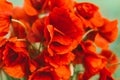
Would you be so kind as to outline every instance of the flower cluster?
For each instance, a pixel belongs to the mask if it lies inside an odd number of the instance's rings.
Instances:
[[[0,0],[0,69],[2,69],[10,76],[14,78],[21,78],[25,77],[28,80],[70,80],[75,73],[77,75],[76,80],[88,80],[92,77],[97,74],[99,75],[99,80],[114,80],[112,75],[115,71],[117,67],[118,59],[116,55],[109,49],[109,44],[115,41],[118,35],[118,29],[117,25],[118,21],[116,20],[111,21],[104,17],[100,14],[98,6],[91,3],[85,2],[77,2],[73,0],[24,0],[24,3],[22,7],[14,7],[12,3],[5,0]],[[75,65],[83,65],[83,70],[75,72]],[[98,48],[102,50],[99,53],[97,50]]]

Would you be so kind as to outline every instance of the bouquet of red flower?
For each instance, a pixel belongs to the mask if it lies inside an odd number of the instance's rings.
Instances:
[[[77,2],[73,0],[24,0],[24,3],[22,7],[13,7],[12,3],[5,0],[0,0],[0,68],[8,75],[14,78],[25,78],[25,80],[88,80],[95,75],[99,76],[98,80],[114,80],[112,75],[115,71],[117,67],[118,59],[116,55],[109,49],[109,44],[115,41],[118,35],[118,26],[117,28],[118,21],[116,20],[111,21],[101,16],[98,6],[91,3],[85,2]],[[100,50],[98,53],[98,48]]]

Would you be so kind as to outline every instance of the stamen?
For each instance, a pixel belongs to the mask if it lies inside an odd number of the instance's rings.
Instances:
[[[11,21],[18,23],[25,29],[25,33],[28,34],[26,26],[20,21],[15,19],[11,19]]]
[[[72,77],[74,73],[74,68],[72,62],[69,67],[70,67],[71,75]]]
[[[98,31],[94,29],[92,29],[88,30],[82,37],[82,40],[84,40],[89,33],[94,31]]]

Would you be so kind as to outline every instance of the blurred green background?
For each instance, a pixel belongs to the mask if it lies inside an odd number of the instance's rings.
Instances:
[[[90,2],[95,4],[99,6],[99,9],[101,13],[103,16],[104,17],[105,17],[111,20],[118,19],[120,22],[120,8],[119,10],[120,6],[120,0],[76,0],[79,2]],[[119,35],[117,39],[114,43],[111,44],[110,49],[113,50],[114,54],[115,52],[120,59],[120,24],[118,24],[119,26]],[[23,0],[9,0],[7,1],[13,2],[14,6],[19,6],[17,5],[21,6],[23,4]],[[120,80],[120,64],[115,74],[113,75],[116,79],[114,80]],[[2,75],[4,78],[4,80],[12,80],[9,78],[10,79],[5,79],[4,75]],[[1,78],[0,80],[2,80]]]

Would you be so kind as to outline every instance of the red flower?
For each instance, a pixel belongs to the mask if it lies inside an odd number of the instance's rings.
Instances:
[[[112,76],[110,72],[107,68],[103,68],[100,72],[100,76],[99,80],[114,80],[112,77]]]
[[[29,80],[70,80],[72,75],[73,79],[75,77],[79,80],[88,80],[97,74],[99,75],[99,80],[113,80],[112,75],[115,71],[118,66],[118,59],[116,55],[112,51],[108,50],[109,44],[116,40],[118,33],[118,26],[117,28],[118,20],[110,21],[105,18],[100,14],[98,6],[88,2],[84,2],[78,3],[73,0],[24,0],[24,3],[22,7],[13,7],[11,3],[6,0],[0,0],[0,69],[2,69],[10,76],[14,78],[22,78],[24,77]],[[100,47],[102,50],[99,55],[97,52],[97,47]],[[80,70],[78,68],[80,63]],[[81,67],[82,64],[82,69]]]
[[[83,77],[85,80],[89,79],[91,77],[99,72],[101,71],[99,70],[101,70],[105,67],[107,63],[106,58],[98,54],[89,52],[87,53],[86,53],[83,59],[83,64],[85,68],[85,71]]]
[[[13,13],[12,18],[20,22],[17,22],[13,20],[12,19],[12,24],[13,32],[11,33],[14,33],[10,36],[17,36],[19,38],[26,38],[26,37],[29,33],[28,32],[30,31],[30,27],[37,18],[38,20],[38,16],[31,16],[27,15],[23,8],[18,7],[14,7],[16,8],[13,8],[12,13]]]
[[[56,54],[53,56],[50,55],[47,50],[45,50],[37,56],[34,60],[34,62],[37,64],[34,64],[38,67],[41,67],[47,65],[51,65],[49,66],[56,67],[65,65],[69,65],[69,63],[73,61],[74,57],[75,57],[73,53],[71,52],[64,54],[61,55],[57,54]]]
[[[101,55],[106,57],[107,59],[107,65],[106,66],[109,71],[109,73],[110,71],[112,75],[113,74],[117,68],[118,67],[117,62],[118,64],[119,60],[116,54],[109,50],[102,50]]]
[[[118,29],[117,25],[118,21],[116,20],[113,21],[109,21],[105,19],[104,21],[104,25],[98,28],[98,32],[95,37],[95,40],[94,40],[97,45],[102,48],[108,48],[108,44],[116,40],[116,39],[118,35]],[[104,44],[106,45],[101,45]]]
[[[54,69],[55,74],[54,75],[58,77],[58,79],[56,78],[54,79],[59,80],[69,80],[70,78],[71,73],[69,67],[70,66],[60,66]]]
[[[96,48],[94,44],[93,46],[93,42],[89,40],[85,41],[83,41],[79,44],[77,48],[73,50],[74,55],[75,53],[75,58],[73,62],[75,64],[81,64],[83,60],[82,61],[83,57],[85,57],[85,52],[90,52],[88,51],[92,52],[96,52]]]
[[[2,60],[4,65],[3,66],[4,71],[11,76],[17,78],[21,78],[25,76],[26,76],[31,73],[30,68],[31,66],[31,70],[34,70],[34,66],[33,68],[32,64],[30,64],[28,52],[26,50],[26,46],[24,42],[19,41],[15,38],[11,38],[11,39],[5,41],[7,42],[3,43],[5,44],[1,46],[0,49],[3,47],[3,51],[2,49],[3,52],[1,53],[2,55]],[[19,75],[18,73],[19,71]]]
[[[72,62],[74,58],[74,54],[70,52],[65,54],[59,55],[57,54],[53,56],[49,55],[49,53],[44,53],[45,56],[44,57],[46,63],[49,64],[54,67],[57,67],[65,65],[69,65],[70,63],[71,62]]]
[[[35,72],[29,77],[29,80],[69,80],[70,76],[70,72],[68,67],[66,66],[62,66],[55,68],[49,67],[51,66],[47,66],[39,69]]]
[[[89,41],[85,42],[82,42],[81,45],[78,46],[73,52],[74,52],[76,56],[74,62],[76,64],[83,64],[85,70],[83,74],[83,80],[88,80],[89,79],[96,74],[100,72],[100,70],[101,70],[105,67],[107,63],[107,59],[103,56],[102,56],[97,53],[96,54],[96,50],[93,44]]]
[[[95,5],[91,3],[83,2],[84,3],[79,3],[75,5],[76,9],[76,12],[79,17],[80,19],[81,17],[82,22],[84,25],[85,31],[86,29],[87,28],[91,28],[96,29],[98,27],[102,26],[104,23],[103,18],[98,10],[99,8]]]
[[[38,19],[32,24],[32,28],[29,32],[28,36],[27,37],[30,42],[41,42],[44,38],[44,26],[45,26],[43,21],[45,20],[43,19]]]
[[[77,3],[75,6],[77,11],[80,15],[86,19],[89,19],[94,16],[95,13],[98,9],[99,8],[95,5],[91,3],[83,2],[81,3]]]
[[[18,7],[14,7],[12,11],[12,15],[13,13],[12,17],[13,19],[22,20],[23,22],[23,20],[30,24],[31,25],[37,18],[38,20],[38,16],[37,15],[33,16],[29,15],[25,12],[24,8],[20,7],[16,6]]]
[[[12,8],[13,8],[11,3],[6,1],[7,0],[2,0],[0,3],[0,8],[1,6],[0,11],[0,36],[5,36],[9,31],[9,27],[10,23],[11,19],[10,21],[11,17],[12,13],[11,14]]]
[[[76,47],[77,42],[75,40],[73,43],[73,40],[67,36],[65,35],[61,32],[53,27],[54,26],[49,25],[47,26],[49,33],[47,31],[47,35],[45,32],[45,36],[48,43],[49,41],[48,46],[48,50],[51,55],[53,55],[53,53],[58,54],[65,54],[70,51],[72,51],[72,49]]]
[[[48,3],[48,0],[25,0],[24,5],[24,7],[23,7],[25,11],[27,14],[27,15],[32,16],[38,15],[41,10],[42,12],[43,8],[44,10]]]
[[[109,45],[109,43],[111,43],[116,40],[116,39],[118,36],[118,26],[117,28],[118,21],[117,20],[111,21],[110,21],[106,19],[101,17],[101,19],[95,19],[94,18],[95,17],[92,18],[88,21],[92,23],[89,23],[90,25],[86,27],[85,26],[85,30],[89,31],[90,30],[92,29],[93,31],[89,33],[86,37],[86,38],[91,40],[95,42],[98,47],[105,49],[107,49]],[[93,19],[94,19],[92,22],[90,21]],[[100,16],[98,17],[100,18]],[[95,22],[96,21],[98,22]]]
[[[55,80],[53,75],[49,67],[45,67],[38,69],[36,72],[32,73],[32,74],[29,78],[28,80]]]
[[[49,43],[48,48],[50,53],[53,52],[60,54],[63,54],[73,50],[78,45],[82,38],[83,32],[82,24],[80,20],[75,14],[71,12],[67,9],[63,8],[55,8],[51,14],[49,16],[49,21],[51,25],[47,25],[46,29],[45,30],[45,37],[46,39]]]
[[[31,3],[33,7],[37,10],[43,9],[42,8],[43,4],[44,6],[45,1],[48,1],[46,0],[30,0]]]
[[[74,7],[74,1],[72,0],[56,0],[58,1],[54,0],[50,0],[50,6],[53,10],[55,7],[61,8],[59,7],[64,7],[69,9],[69,10],[73,11]]]
[[[50,13],[49,17],[49,21],[51,25],[52,25],[57,29],[62,32],[66,35],[68,36],[69,34],[69,37],[77,40],[78,42],[81,41],[81,38],[83,34],[83,26],[80,19],[72,12],[68,10],[70,9],[60,8],[56,8],[53,10],[54,11]]]

